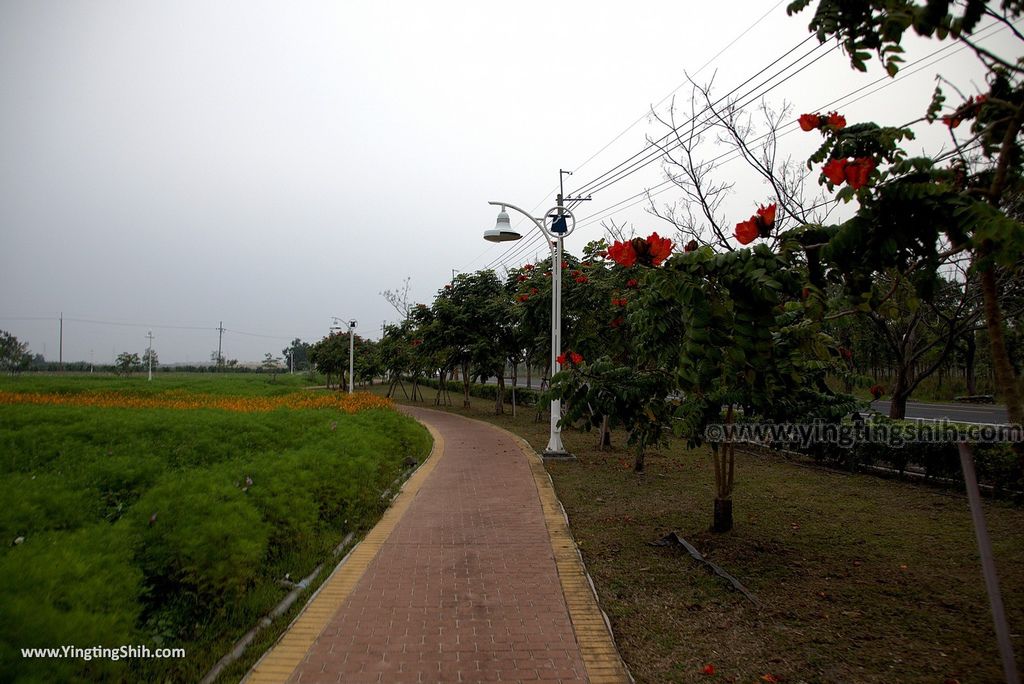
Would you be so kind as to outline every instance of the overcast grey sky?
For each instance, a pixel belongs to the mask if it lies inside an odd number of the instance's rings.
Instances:
[[[647,135],[662,135],[657,125],[644,119],[587,163],[583,164],[744,31],[750,31],[697,76],[724,94],[806,37],[810,12],[789,18],[777,0],[707,3],[644,1],[621,3],[523,1],[501,7],[494,3],[422,2],[96,1],[1,0],[0,22],[0,326],[56,360],[58,313],[65,313],[64,360],[110,361],[116,352],[144,350],[147,325],[152,327],[162,362],[208,360],[223,320],[225,354],[246,362],[281,350],[293,336],[314,342],[326,333],[332,316],[357,318],[359,333],[374,337],[396,314],[378,294],[410,277],[414,299],[428,303],[456,269],[469,271],[500,263],[513,247],[482,242],[497,212],[485,202],[500,199],[540,213],[552,203],[560,167],[577,171],[565,184],[570,191],[640,150]],[[901,125],[923,113],[939,70],[973,93],[978,72],[969,54],[948,50],[944,60],[841,110],[849,119]],[[851,71],[844,56],[834,51],[770,93],[771,103],[791,102],[797,114],[816,109],[884,75],[876,64],[864,77]],[[663,171],[654,164],[596,195],[576,211],[581,220],[664,180]],[[768,191],[735,161],[722,169],[737,184],[727,208],[743,221]],[[628,204],[613,217],[646,234],[669,226]],[[782,150],[804,159],[818,141],[811,136],[784,137]],[[566,246],[574,250],[603,233],[598,221],[583,222]],[[944,131],[935,125],[916,143],[927,150],[943,144]],[[942,46],[913,39],[907,46],[910,61]],[[982,40],[994,49],[1011,46],[1005,31]],[[530,248],[508,266],[543,255]]]

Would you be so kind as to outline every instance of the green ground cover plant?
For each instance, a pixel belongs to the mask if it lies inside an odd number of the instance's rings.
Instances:
[[[350,530],[360,534],[377,520],[389,501],[381,494],[430,451],[430,436],[420,425],[391,409],[368,409],[352,414],[326,409],[289,409],[249,413],[211,409],[177,410],[0,404],[0,632],[0,681],[195,681],[290,590],[280,582],[287,577],[297,581],[331,556],[331,551]],[[67,645],[83,647],[127,644],[186,648],[184,660],[104,660],[22,659],[19,648]],[[108,391],[151,384],[141,380],[37,378],[3,379],[0,391]],[[214,382],[224,379],[242,396],[277,391],[263,378],[199,378],[195,390],[231,394]],[[172,390],[192,388],[186,376]]]

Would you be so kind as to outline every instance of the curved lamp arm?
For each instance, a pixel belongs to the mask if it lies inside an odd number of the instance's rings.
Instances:
[[[512,204],[506,202],[488,201],[489,205],[499,206],[506,208],[512,209],[521,214],[531,221],[536,228],[546,237],[545,241],[550,251],[554,252],[555,248],[551,243],[551,239],[556,239],[561,236],[550,233],[545,227],[543,222],[532,216],[526,211]]]

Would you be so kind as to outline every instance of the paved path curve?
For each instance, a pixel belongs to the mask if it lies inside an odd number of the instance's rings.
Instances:
[[[624,682],[629,680],[602,618],[541,460],[518,438],[493,426],[452,414],[417,408],[402,408],[432,429],[436,448],[382,520],[327,582],[274,648],[249,672],[248,684],[263,682],[468,682],[499,681]]]

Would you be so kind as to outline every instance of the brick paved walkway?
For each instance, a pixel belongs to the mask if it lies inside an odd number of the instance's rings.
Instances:
[[[565,600],[538,491],[527,457],[510,435],[485,424],[446,413],[410,408],[406,411],[443,435],[444,452],[344,602],[329,618],[303,659],[286,680],[293,683],[332,682],[368,682],[587,681],[587,674]]]

